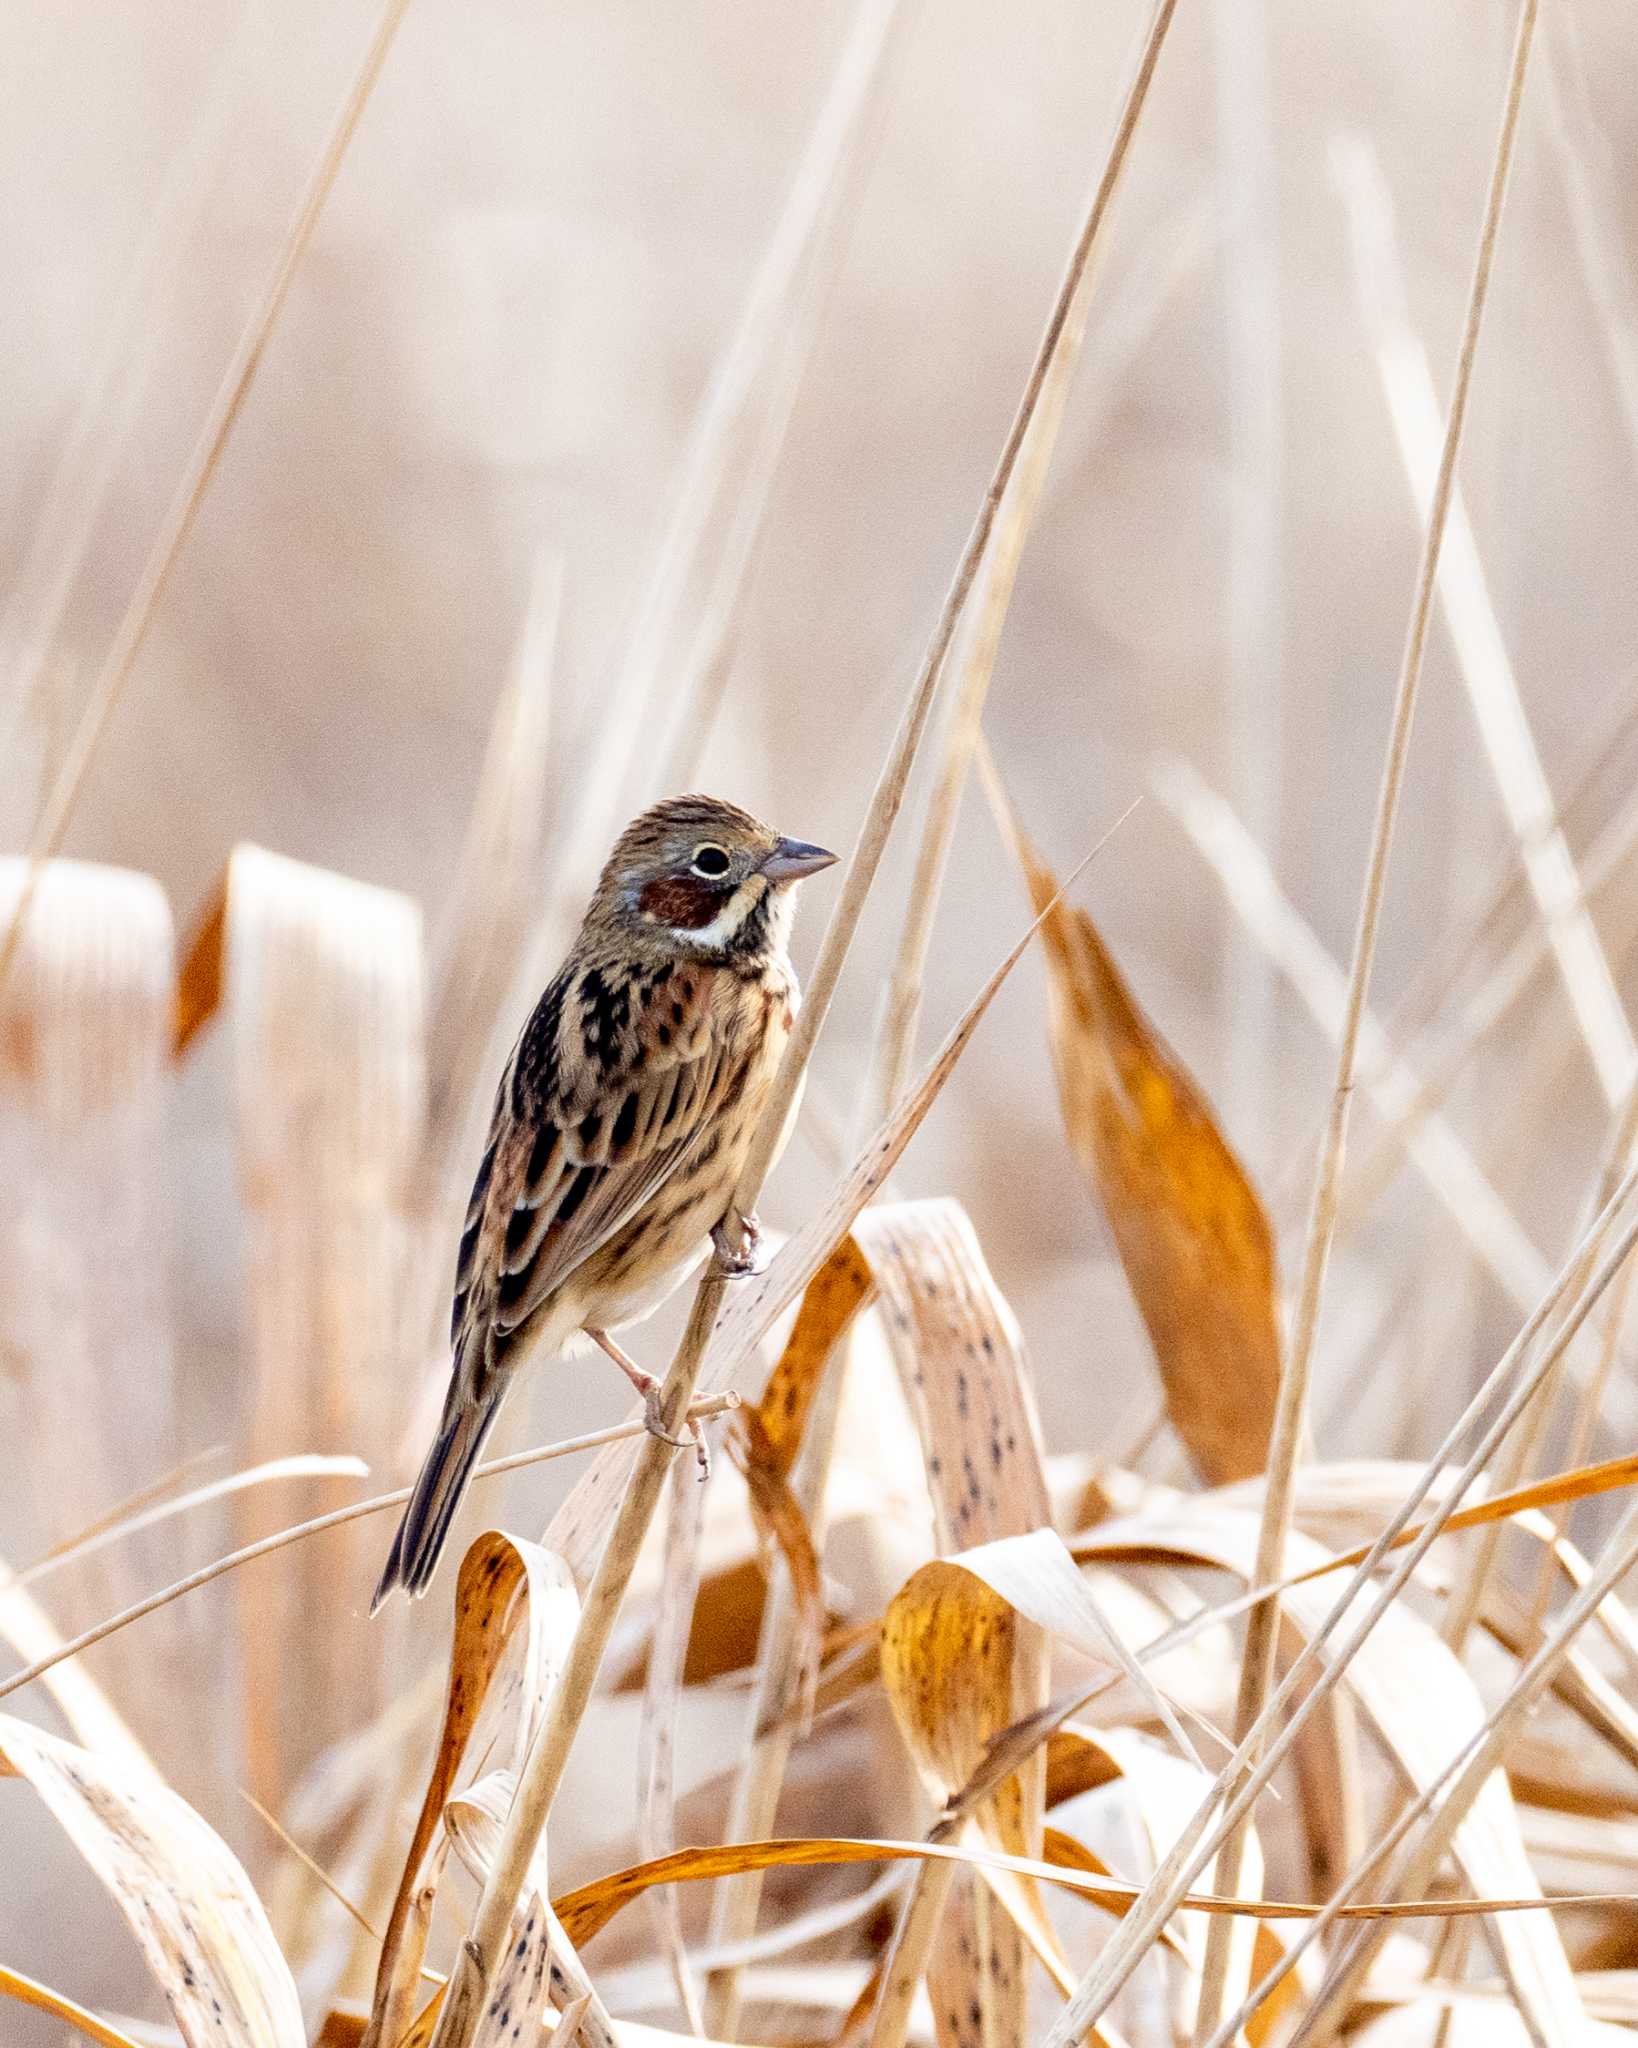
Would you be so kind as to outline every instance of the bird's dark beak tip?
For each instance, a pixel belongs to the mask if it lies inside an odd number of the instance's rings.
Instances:
[[[792,881],[818,872],[838,861],[838,855],[816,845],[782,837],[761,864],[761,872],[772,881]]]

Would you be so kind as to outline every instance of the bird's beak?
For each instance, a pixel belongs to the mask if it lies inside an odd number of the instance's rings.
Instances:
[[[759,872],[772,882],[792,881],[815,873],[835,863],[839,856],[820,846],[782,837],[760,864]]]

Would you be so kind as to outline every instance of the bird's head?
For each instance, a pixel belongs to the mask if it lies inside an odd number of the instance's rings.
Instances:
[[[821,847],[780,835],[738,807],[710,796],[688,795],[664,800],[632,822],[619,838],[604,870],[593,913],[617,922],[647,945],[708,959],[755,959],[784,946],[797,882],[835,862],[837,856]]]

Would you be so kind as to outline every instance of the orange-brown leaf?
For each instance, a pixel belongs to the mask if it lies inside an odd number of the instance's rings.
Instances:
[[[1060,902],[1042,925],[1050,972],[1053,1049],[1065,1124],[1075,1155],[1104,1206],[1130,1286],[1154,1348],[1171,1420],[1204,1477],[1214,1485],[1263,1470],[1281,1367],[1273,1235],[1257,1192],[1216,1125],[1209,1103],[1139,1008],[1089,916]],[[1038,910],[1050,903],[1056,885],[1049,870],[1020,833],[1016,845]]]

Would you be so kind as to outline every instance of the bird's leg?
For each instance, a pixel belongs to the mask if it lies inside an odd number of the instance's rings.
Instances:
[[[588,1326],[585,1333],[625,1374],[645,1403],[645,1424],[650,1434],[664,1442],[679,1448],[693,1444],[699,1465],[701,1481],[709,1477],[710,1453],[699,1418],[690,1417],[685,1424],[686,1434],[675,1437],[664,1428],[660,1412],[661,1382],[653,1375],[640,1368],[606,1331]]]
[[[742,1214],[732,1210],[712,1227],[711,1236],[719,1266],[726,1276],[732,1278],[754,1276],[765,1270],[767,1261],[760,1256],[761,1235],[759,1222],[754,1213]]]

